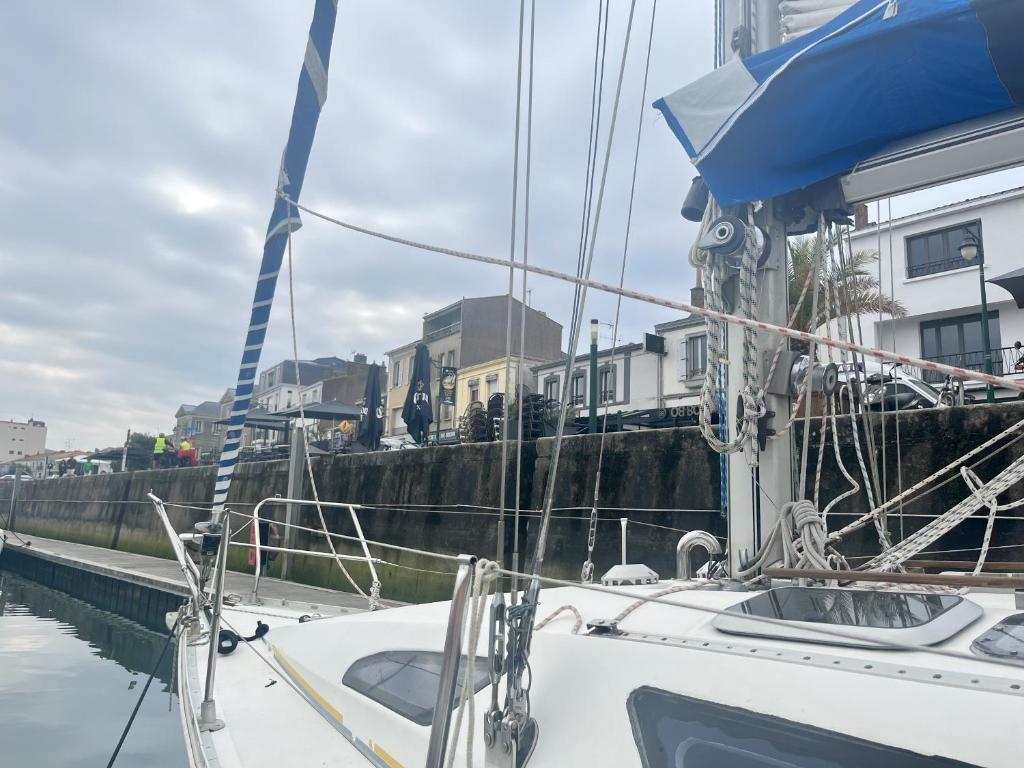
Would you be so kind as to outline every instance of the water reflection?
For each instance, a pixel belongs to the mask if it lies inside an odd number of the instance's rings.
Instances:
[[[160,654],[164,637],[125,619],[18,576],[0,571],[0,738],[4,765],[69,767],[105,765],[147,677]],[[167,653],[118,759],[117,766],[178,767],[187,764],[172,683],[173,654]]]

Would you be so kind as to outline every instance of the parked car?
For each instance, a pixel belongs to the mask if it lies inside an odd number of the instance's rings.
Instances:
[[[962,381],[947,375],[941,390],[905,370],[899,364],[868,361],[863,363],[847,363],[840,366],[838,395],[842,406],[849,407],[849,399],[845,388],[853,385],[855,400],[857,395],[856,381],[859,379],[866,407],[873,411],[909,410],[936,407],[948,407],[973,403],[975,398],[965,393]]]
[[[15,479],[15,474],[5,474],[0,477],[0,483],[13,483]],[[19,481],[23,483],[28,482],[33,482],[34,480],[33,476],[26,473],[22,473]]]
[[[421,447],[408,434],[404,435],[382,437],[380,441],[380,448],[383,450],[393,450],[412,449]]]

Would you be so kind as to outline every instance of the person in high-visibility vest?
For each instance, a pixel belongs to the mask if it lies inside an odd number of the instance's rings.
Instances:
[[[153,464],[154,468],[159,468],[162,464],[167,442],[166,437],[164,433],[160,433],[154,444],[153,453]]]
[[[179,467],[186,467],[191,466],[191,445],[187,438],[183,438],[179,444],[178,457]]]

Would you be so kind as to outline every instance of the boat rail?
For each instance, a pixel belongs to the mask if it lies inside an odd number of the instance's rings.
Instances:
[[[692,580],[690,552],[696,547],[701,547],[705,549],[710,559],[717,555],[722,554],[722,548],[719,542],[712,534],[698,530],[684,534],[680,539],[676,548],[676,562],[677,568],[676,579],[681,580]]]
[[[262,551],[330,558],[337,560],[366,562],[371,576],[371,594],[379,595],[380,583],[375,564],[381,560],[372,557],[356,511],[361,505],[342,502],[315,501],[275,496],[266,498],[257,503],[253,509],[251,522],[254,528],[253,543],[231,542],[236,546],[247,546],[255,548],[254,582],[251,595],[255,602],[258,598],[258,589],[262,566]],[[331,553],[325,553],[264,545],[260,543],[259,522],[279,522],[259,516],[264,506],[272,504],[318,505],[322,507],[345,509],[349,511],[360,544],[363,551],[363,557]],[[287,522],[279,523],[287,528],[296,527]]]
[[[202,579],[198,569],[186,553],[180,537],[171,524],[165,508],[165,502],[151,492],[146,495],[154,505],[157,514],[166,533],[176,561],[180,566],[188,589],[191,595],[197,614],[207,603],[202,587]]]

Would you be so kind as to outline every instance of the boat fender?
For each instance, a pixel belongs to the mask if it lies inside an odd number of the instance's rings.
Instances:
[[[232,653],[236,648],[239,642],[243,640],[249,642],[259,639],[268,633],[270,629],[268,625],[258,620],[256,629],[253,635],[248,637],[242,637],[233,631],[225,629],[220,630],[218,638],[218,653],[225,655]]]

